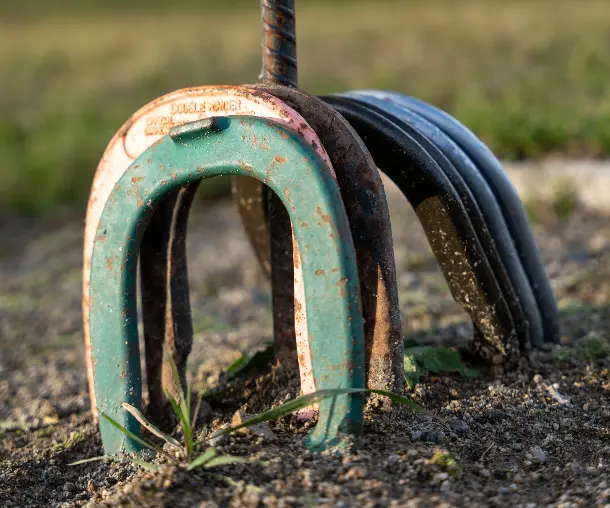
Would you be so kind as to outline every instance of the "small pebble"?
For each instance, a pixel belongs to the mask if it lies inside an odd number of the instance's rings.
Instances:
[[[534,383],[536,384],[540,384],[542,383],[544,379],[543,378],[540,374],[536,374],[533,379]]]
[[[534,446],[531,450],[533,457],[535,457],[539,462],[544,463],[546,459],[546,455],[544,451],[538,446]]]
[[[457,433],[458,434],[463,434],[468,433],[470,429],[467,423],[462,420],[456,419],[456,420],[452,421],[450,425],[451,429]]]

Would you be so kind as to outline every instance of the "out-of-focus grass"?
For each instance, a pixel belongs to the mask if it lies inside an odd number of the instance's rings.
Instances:
[[[300,87],[315,93],[374,87],[398,90],[425,99],[451,112],[481,136],[497,154],[509,158],[536,157],[556,152],[572,155],[605,156],[610,155],[610,52],[610,11],[606,0],[429,0],[402,2],[313,2],[297,1]],[[83,209],[95,166],[111,136],[134,111],[147,102],[174,89],[201,84],[236,84],[256,81],[259,70],[260,26],[257,1],[213,2],[131,3],[125,12],[112,3],[89,0],[76,6],[69,0],[50,1],[33,17],[35,0],[0,8],[0,91],[0,211],[45,212],[62,205]]]

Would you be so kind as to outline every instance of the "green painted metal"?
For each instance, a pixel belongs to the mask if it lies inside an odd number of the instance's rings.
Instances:
[[[139,434],[139,425],[121,406],[122,401],[141,407],[141,373],[136,308],[136,275],[139,244],[153,210],[171,191],[196,180],[221,175],[251,176],[267,184],[281,199],[289,213],[301,253],[313,370],[316,388],[364,388],[364,339],[357,268],[352,238],[337,184],[326,165],[301,138],[280,124],[256,117],[238,116],[202,120],[176,128],[135,160],[116,185],[106,204],[97,230],[92,259],[90,295],[90,321],[95,393],[98,408],[135,433]],[[362,428],[363,398],[360,393],[321,401],[318,425],[307,438],[308,447],[321,448],[340,443],[342,433],[359,434]],[[139,445],[101,418],[100,427],[105,454],[139,451]]]

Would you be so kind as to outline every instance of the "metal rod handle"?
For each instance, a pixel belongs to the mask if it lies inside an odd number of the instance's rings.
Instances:
[[[292,87],[297,87],[297,69],[296,46],[295,17],[295,0],[261,0],[261,15],[263,31],[262,38],[262,68],[261,79],[263,83],[277,84]]]

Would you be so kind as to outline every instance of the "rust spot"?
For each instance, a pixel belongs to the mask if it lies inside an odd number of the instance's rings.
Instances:
[[[276,155],[274,158],[275,161],[281,164],[285,164],[287,162],[287,158],[279,155]]]
[[[322,220],[328,223],[332,223],[332,220],[329,214],[324,214],[320,206],[317,206],[316,209],[317,214],[321,216]]]
[[[302,228],[307,228],[309,227],[308,223],[304,222],[302,222],[301,225]]]
[[[259,140],[258,136],[254,135],[253,136],[253,144],[258,146],[264,150],[267,151],[269,150],[269,147]]]
[[[202,173],[206,171],[205,167],[201,166],[197,168],[197,173]]]
[[[135,176],[131,178],[131,180],[132,184],[136,198],[137,202],[137,206],[140,207],[143,205],[143,200],[140,195],[138,184],[138,182],[142,181],[144,177],[136,176]]]
[[[110,257],[106,257],[106,263],[108,270],[112,272],[113,270],[113,266],[112,259]]]
[[[339,287],[340,289],[340,294],[342,298],[345,298],[346,293],[345,290],[345,286],[348,281],[349,280],[345,277],[344,277],[337,281],[335,285]]]
[[[125,370],[124,369],[121,373],[120,379],[124,379],[127,375],[127,374]]]
[[[335,273],[339,272],[339,268],[337,267],[336,267],[332,269],[332,272]]]
[[[290,192],[289,188],[285,188],[283,193],[287,200],[290,201]]]
[[[324,275],[326,274],[325,270],[321,269],[317,269],[315,272],[315,275],[320,276],[320,275]]]
[[[239,160],[238,163],[239,167],[244,170],[249,172],[253,172],[253,167],[244,161],[243,160]]]

